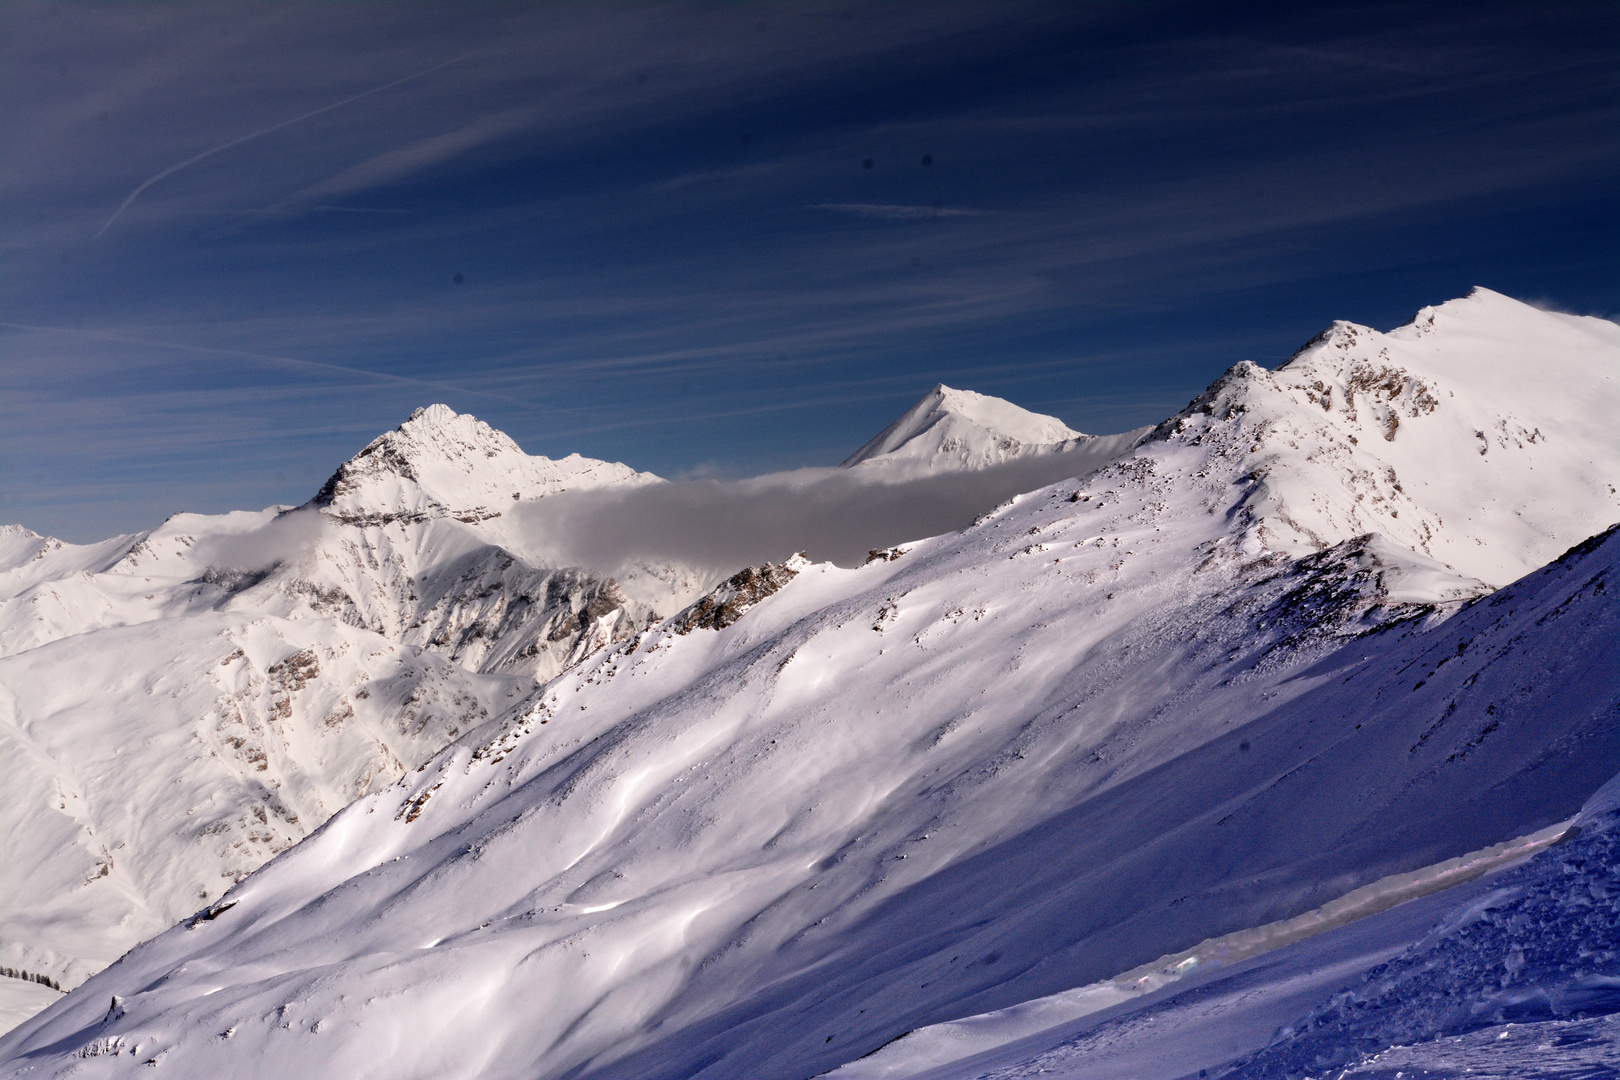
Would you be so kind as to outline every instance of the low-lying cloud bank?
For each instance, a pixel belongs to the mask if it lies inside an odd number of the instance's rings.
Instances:
[[[717,579],[744,566],[782,560],[799,551],[842,566],[859,566],[873,549],[957,531],[1012,496],[1095,471],[1129,447],[1141,431],[1099,440],[1064,452],[1028,458],[977,471],[925,473],[920,463],[890,462],[877,467],[807,469],[737,481],[698,480],[563,493],[511,506],[491,524],[488,540],[539,566],[575,566],[617,576],[640,565],[675,564]],[[302,559],[340,528],[311,503],[256,523],[246,514],[239,531],[227,529],[199,538],[195,553],[199,563],[219,573],[252,576]]]
[[[978,471],[945,473],[905,479],[863,468],[803,470],[740,481],[682,481],[623,490],[564,493],[512,509],[515,529],[553,564],[577,565],[612,574],[638,562],[672,562],[716,573],[786,557],[798,551],[844,566],[859,565],[873,549],[959,530],[1009,497],[1095,470],[1115,455],[1084,445],[1072,451],[1024,459]]]

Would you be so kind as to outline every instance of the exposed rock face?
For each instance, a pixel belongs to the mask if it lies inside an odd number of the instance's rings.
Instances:
[[[684,635],[698,628],[721,630],[733,624],[754,605],[778,591],[796,576],[809,562],[808,556],[801,552],[783,563],[750,567],[738,572],[676,616],[671,622],[671,627],[676,633]]]

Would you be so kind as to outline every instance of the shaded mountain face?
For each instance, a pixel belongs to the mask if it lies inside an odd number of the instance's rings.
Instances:
[[[1365,883],[1533,831],[1567,816],[1619,766],[1612,533],[1536,569],[1618,519],[1620,326],[1553,314],[1478,290],[1388,334],[1340,324],[1274,373],[1241,364],[1122,458],[1000,506],[963,532],[910,543],[854,569],[807,563],[725,584],[709,611],[747,593],[734,618],[670,620],[597,651],[391,786],[365,795],[204,913],[148,942],[0,1043],[12,1075],[34,1054],[136,1046],[179,1075],[364,1075],[386,1060],[391,1075],[801,1077],[853,1060],[906,1030],[1109,977],[1212,936],[1293,916]]]

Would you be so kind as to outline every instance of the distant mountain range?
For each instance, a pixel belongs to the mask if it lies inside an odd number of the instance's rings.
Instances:
[[[618,463],[529,457],[488,425],[434,405],[360,451],[304,507],[171,519],[154,532],[77,548],[11,526],[0,537],[0,790],[11,882],[0,901],[0,963],[80,989],[0,1040],[0,1076],[131,1055],[182,1076],[803,1077],[847,1065],[907,1033],[1087,987],[1255,928],[1299,918],[1358,890],[1558,826],[1620,768],[1612,525],[1620,516],[1620,326],[1542,311],[1481,288],[1387,333],[1338,322],[1275,371],[1241,363],[1160,426],[1097,439],[998,399],[939,386],[843,464],[852,479],[885,485],[1051,458],[1069,477],[990,507],[966,530],[875,550],[862,567],[797,558],[724,571],[650,562],[629,576],[547,562],[532,535],[554,495],[662,484]],[[932,1051],[894,1064],[898,1077],[951,1059]]]
[[[607,645],[627,639],[695,599],[719,577],[714,572],[667,564],[638,566],[631,596],[614,576],[582,567],[545,565],[506,514],[554,495],[665,483],[659,476],[573,454],[557,461],[526,455],[509,437],[476,419],[433,404],[373,441],[335,471],[307,505],[212,516],[179,513],[151,532],[80,546],[37,535],[17,525],[0,529],[0,678],[9,689],[7,776],[0,802],[19,835],[8,856],[23,888],[0,897],[0,964],[72,987],[144,938],[166,928],[290,846],[352,799],[395,782],[448,743],[535,692],[537,686]],[[1019,431],[1068,429],[1002,401],[940,387],[905,415],[922,420],[890,453],[868,453],[854,477],[889,484],[920,473],[989,467],[1019,455],[1016,443],[955,411],[958,404]],[[977,449],[970,458],[923,443],[941,427]]]

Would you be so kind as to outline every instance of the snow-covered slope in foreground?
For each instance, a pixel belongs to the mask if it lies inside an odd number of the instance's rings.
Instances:
[[[1612,536],[1442,622],[1433,609],[1503,584],[1616,519],[1618,327],[1545,313],[1481,291],[1389,335],[1343,326],[1273,374],[1242,364],[1122,462],[1013,501],[963,533],[923,541],[859,569],[796,565],[719,631],[680,618],[601,653],[548,685],[543,700],[460,740],[398,786],[365,796],[198,916],[150,941],[0,1042],[11,1074],[51,1073],[68,1054],[91,1076],[149,1058],[176,1075],[802,1077],[853,1060],[907,1030],[1094,982],[1211,937],[1291,917],[1367,883],[1541,829],[1567,816],[1620,765]]]
[[[1197,969],[1168,987],[1074,1022],[1058,1024],[1002,1045],[932,1063],[896,1052],[915,1039],[940,1052],[973,1050],[1002,1034],[1017,1035],[1036,1003],[919,1032],[832,1074],[835,1080],[904,1077],[914,1080],[1176,1080],[1196,1076],[1233,1080],[1467,1077],[1483,1080],[1597,1080],[1615,1075],[1620,1052],[1620,919],[1613,900],[1620,892],[1619,776],[1599,790],[1552,846],[1529,861],[1232,966]]]

